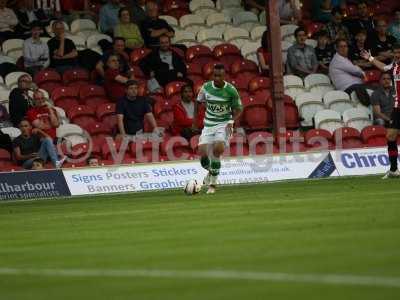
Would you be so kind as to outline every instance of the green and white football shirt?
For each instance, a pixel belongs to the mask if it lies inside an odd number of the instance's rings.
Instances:
[[[201,102],[206,104],[206,111],[204,123],[204,127],[211,127],[222,124],[227,123],[233,120],[233,109],[242,108],[242,104],[240,98],[240,96],[237,90],[232,84],[226,82],[223,88],[217,88],[212,81],[204,83],[197,97],[197,101]]]

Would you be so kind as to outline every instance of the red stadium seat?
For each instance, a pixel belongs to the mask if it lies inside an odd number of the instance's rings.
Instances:
[[[9,161],[11,160],[11,156],[9,152],[7,150],[0,148],[0,161]]]
[[[199,92],[201,88],[205,82],[205,80],[203,80],[195,82],[193,88],[195,94],[196,96]]]
[[[78,86],[82,84],[86,84],[88,83],[90,79],[90,75],[88,71],[84,69],[80,69],[79,68],[75,69],[72,69],[68,70],[63,73],[63,82],[65,85],[69,85]]]
[[[184,138],[180,136],[175,136],[171,137],[168,137],[164,138],[161,144],[161,154],[167,157],[169,161],[170,160],[173,160],[188,159],[192,152],[189,142]]]
[[[249,153],[249,149],[246,136],[239,134],[235,133],[230,140],[230,148],[226,150],[229,151],[229,155],[232,156],[247,156]]]
[[[249,92],[252,93],[256,92],[257,90],[264,89],[270,89],[271,87],[271,79],[266,77],[258,76],[250,80],[249,85]]]
[[[201,80],[203,80],[202,66],[200,64],[194,63],[188,63],[187,65],[186,63],[187,71],[187,77],[194,82]]]
[[[220,63],[221,62],[214,61],[210,61],[204,65],[203,66],[203,78],[207,79],[205,80],[210,80],[212,78],[214,67],[215,65]]]
[[[132,157],[134,157],[137,162],[152,162],[161,161],[160,154],[160,146],[161,140],[157,140],[145,139],[142,140],[138,139],[136,141],[130,144],[130,153]]]
[[[249,149],[249,153],[252,155],[260,155],[277,153],[278,152],[278,148],[274,145],[274,139],[272,134],[266,131],[255,131],[247,136],[247,138]]]
[[[234,76],[245,73],[248,73],[256,75],[259,74],[259,69],[256,63],[250,60],[246,59],[239,59],[235,61],[234,61],[231,66],[231,74]]]
[[[291,129],[296,129],[300,127],[300,125],[299,114],[298,109],[295,103],[291,97],[287,95],[284,95],[284,100],[285,120],[285,124],[286,128]],[[272,97],[270,97],[267,102],[268,109],[272,112],[273,110],[273,102]]]
[[[378,70],[368,70],[364,73],[366,74],[366,79],[367,83],[374,84],[375,84],[379,83],[381,74],[382,73]]]
[[[364,147],[364,146],[360,137],[360,133],[357,129],[350,127],[343,127],[336,129],[333,133],[333,137],[335,142],[336,148],[341,148],[345,149],[354,148],[360,148]]]
[[[149,54],[151,51],[150,49],[146,48],[137,48],[132,51],[130,55],[130,60],[133,65],[138,65],[139,61]]]
[[[68,111],[67,109],[67,115],[71,122],[76,124],[80,126],[81,127],[86,127],[91,124],[96,123],[97,119],[95,114],[92,108],[88,106],[82,105],[72,106]]]
[[[101,149],[98,144],[94,144],[90,145],[89,143],[82,143],[76,145],[72,147],[71,151],[68,153],[70,157],[74,158],[72,159],[77,159],[81,157],[92,155],[97,157],[101,157]]]
[[[45,90],[49,93],[51,94],[54,89],[61,86],[61,78],[60,74],[56,71],[52,69],[44,69],[35,74],[34,78],[34,82],[38,85],[38,87]]]
[[[165,87],[165,94],[167,98],[170,98],[175,95],[180,93],[182,87],[187,84],[187,82],[181,81],[175,81],[168,83]]]
[[[133,69],[133,73],[136,79],[141,80],[146,79],[146,76],[140,68],[141,67],[139,67],[135,65],[133,65],[132,68]]]
[[[265,129],[270,127],[272,122],[271,121],[270,114],[265,103],[266,102],[258,102],[256,98],[252,97],[249,97],[242,99],[243,107],[244,105],[242,116],[242,123],[245,127],[253,130],[260,129]]]
[[[322,129],[310,129],[305,133],[304,137],[306,146],[310,149],[326,150],[335,148],[332,139],[332,135],[329,131]]]
[[[168,100],[164,102],[159,102],[155,103],[154,108],[154,114],[157,121],[158,126],[168,129],[170,128],[173,122],[173,108],[174,102]]]
[[[280,153],[291,153],[302,152],[306,150],[306,147],[304,142],[304,138],[301,132],[299,131],[286,130],[284,133],[280,133],[275,141]]]
[[[138,95],[141,96],[146,96],[148,93],[147,85],[147,81],[142,81],[144,80],[140,81],[139,82],[138,91]]]
[[[161,3],[163,3],[162,10],[164,13],[169,15],[168,12],[178,9],[189,9],[189,6],[187,1],[181,0],[166,0]]]
[[[386,130],[383,126],[366,126],[361,132],[361,137],[363,141],[363,143],[369,147],[374,147],[385,146],[387,145]]]
[[[113,151],[115,151],[116,156],[114,156],[115,159],[117,155],[122,160],[127,153],[129,153],[130,142],[123,140],[116,140],[112,142],[109,142],[111,141],[106,142],[101,146],[102,158],[106,160],[110,160],[113,158]]]
[[[325,25],[323,23],[311,22],[311,23],[307,25],[306,29],[308,37],[310,38],[314,37],[315,33],[319,32],[320,30],[324,28]]]
[[[215,46],[213,51],[215,58],[222,63],[226,67],[227,71],[230,71],[230,67],[233,63],[239,59],[242,59],[242,55],[239,48],[232,44],[226,43]]]
[[[62,108],[66,111],[70,108],[78,105],[78,90],[74,88],[70,87],[61,86],[54,89],[51,95],[51,97],[55,105]]]
[[[242,80],[242,78],[234,79],[236,78],[231,78],[227,80],[225,81],[227,81],[234,85],[239,92],[246,91],[247,93],[248,81],[246,80]]]
[[[107,124],[103,124],[105,123],[94,121],[96,122],[91,123],[86,126],[82,127],[90,134],[91,137],[100,136],[107,136],[111,134],[111,131]]]
[[[109,104],[102,104],[97,107],[96,113],[97,119],[105,124],[110,128],[114,128],[117,124],[116,113],[115,115],[116,108],[116,104],[112,103],[107,103]]]
[[[84,85],[80,87],[79,92],[79,96],[81,100],[85,100],[90,98],[99,97],[106,97],[106,93],[103,87],[98,85],[94,85],[88,84],[89,85]]]
[[[214,57],[212,51],[207,47],[203,45],[196,45],[189,47],[186,51],[186,61],[190,63],[196,63],[200,65],[203,65],[210,61],[214,61]]]

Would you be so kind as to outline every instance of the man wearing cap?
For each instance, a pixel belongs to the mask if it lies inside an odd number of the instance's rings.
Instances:
[[[24,60],[24,64],[27,71],[33,76],[39,71],[44,68],[46,68],[49,64],[49,49],[47,43],[41,41],[40,36],[41,32],[42,34],[41,24],[36,21],[31,24],[31,34],[32,34],[30,38],[24,41],[23,52]]]

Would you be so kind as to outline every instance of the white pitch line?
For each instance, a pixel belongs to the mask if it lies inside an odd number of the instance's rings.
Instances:
[[[204,279],[241,280],[275,282],[307,283],[337,285],[367,286],[382,287],[400,288],[400,277],[383,277],[355,275],[337,274],[299,274],[283,273],[238,271],[228,270],[186,270],[144,270],[138,269],[118,270],[96,269],[43,269],[21,268],[0,268],[0,275],[22,275],[45,276],[74,277],[112,277],[119,278],[123,277],[128,278],[138,277],[151,278]]]

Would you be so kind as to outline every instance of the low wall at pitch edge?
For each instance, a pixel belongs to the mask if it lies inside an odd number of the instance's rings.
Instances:
[[[161,190],[182,188],[189,179],[195,179],[202,181],[206,173],[198,161],[174,161],[162,163],[139,164],[90,168],[80,168],[57,170],[27,171],[8,173],[0,173],[0,200],[11,200],[101,194],[127,192]],[[364,148],[362,149],[339,150],[320,152],[313,152],[267,156],[229,157],[223,159],[221,173],[219,177],[219,184],[226,185],[246,183],[255,183],[284,180],[378,174],[383,173],[388,169],[389,161],[386,148]]]

